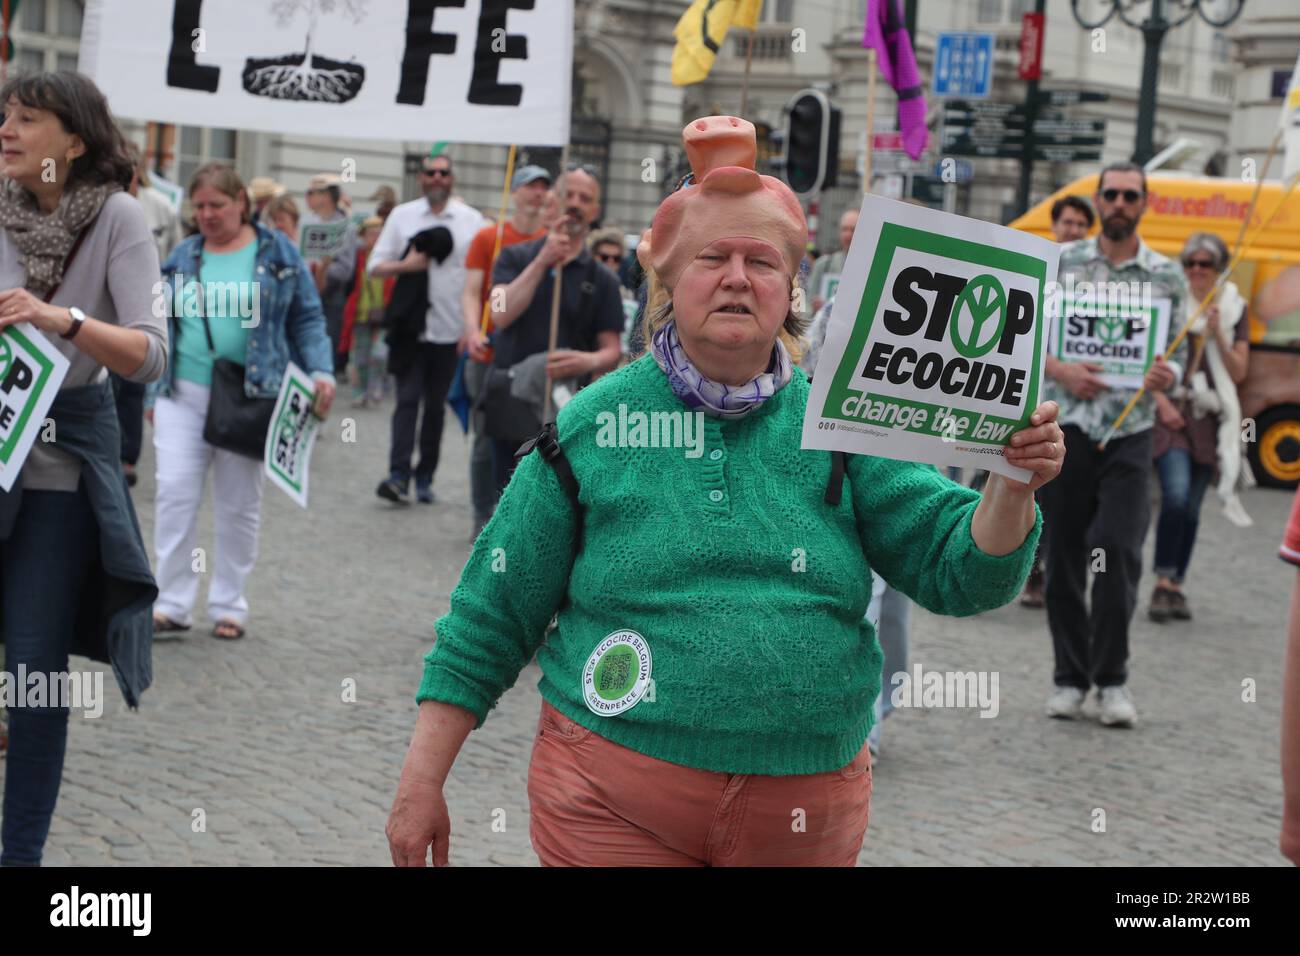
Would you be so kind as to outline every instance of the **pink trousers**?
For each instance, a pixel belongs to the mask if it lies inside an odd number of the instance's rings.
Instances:
[[[870,755],[866,743],[848,766],[826,773],[786,776],[730,774],[690,768],[646,756],[612,742],[572,721],[544,701],[528,775],[531,843],[543,866],[854,866],[865,835],[872,784]]]

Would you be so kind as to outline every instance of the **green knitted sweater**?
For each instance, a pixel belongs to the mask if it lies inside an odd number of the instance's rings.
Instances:
[[[1018,550],[1001,558],[984,554],[974,544],[969,527],[979,496],[928,466],[866,456],[850,456],[840,505],[823,501],[832,460],[829,452],[800,450],[802,422],[810,385],[797,367],[789,384],[744,419],[722,420],[687,412],[652,358],[644,357],[577,394],[557,418],[562,445],[580,485],[585,521],[581,553],[575,550],[573,508],[551,466],[534,453],[523,460],[468,559],[447,614],[440,618],[417,698],[459,705],[482,720],[536,652],[542,672],[540,694],[570,719],[629,749],[680,765],[728,773],[787,775],[830,771],[851,762],[874,723],[873,705],[881,684],[882,654],[873,629],[863,618],[871,593],[870,568],[928,610],[965,616],[1004,605],[1019,592],[1034,555],[1042,518]],[[597,714],[584,699],[584,670],[603,639],[619,631],[634,631],[649,649],[649,688],[634,705],[614,715]],[[674,435],[635,429],[636,411],[690,414],[689,447],[663,447]],[[702,449],[694,439],[702,418]]]

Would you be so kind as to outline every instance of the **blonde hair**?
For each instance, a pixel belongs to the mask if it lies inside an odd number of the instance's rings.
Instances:
[[[296,202],[288,195],[280,195],[270,200],[264,208],[262,215],[273,223],[276,215],[282,213],[289,215],[293,220],[296,226],[300,220],[300,214]]]
[[[647,352],[650,348],[654,334],[674,318],[672,295],[659,279],[653,268],[645,270],[648,286],[644,322],[644,334]],[[777,335],[785,346],[793,364],[797,364],[803,353],[803,337],[810,320],[801,317],[791,307]],[[796,282],[792,279],[792,292]]]
[[[199,168],[194,174],[189,185],[187,196],[192,199],[194,193],[200,188],[207,186],[215,189],[236,201],[241,207],[241,223],[246,224],[251,222],[251,200],[241,178],[232,166],[219,162],[211,162]]]

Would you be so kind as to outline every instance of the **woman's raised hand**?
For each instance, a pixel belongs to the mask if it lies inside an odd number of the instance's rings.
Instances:
[[[1032,415],[1030,427],[1013,433],[1003,453],[1009,464],[1031,471],[1033,475],[1027,484],[997,475],[989,476],[993,478],[1001,478],[1012,490],[1033,492],[1057,476],[1061,471],[1065,455],[1064,435],[1057,421],[1059,406],[1053,401],[1047,401],[1037,406]]]

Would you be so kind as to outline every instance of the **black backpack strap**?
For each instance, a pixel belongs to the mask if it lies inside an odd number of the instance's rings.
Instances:
[[[828,479],[824,499],[827,504],[833,506],[837,506],[841,503],[843,481],[846,469],[846,452],[836,450],[831,452],[831,470]]]
[[[575,554],[580,552],[582,548],[584,512],[579,500],[580,485],[558,440],[558,431],[554,421],[545,424],[537,436],[522,444],[515,454],[516,462],[536,450],[552,468],[565,491],[573,507],[575,526]]]

